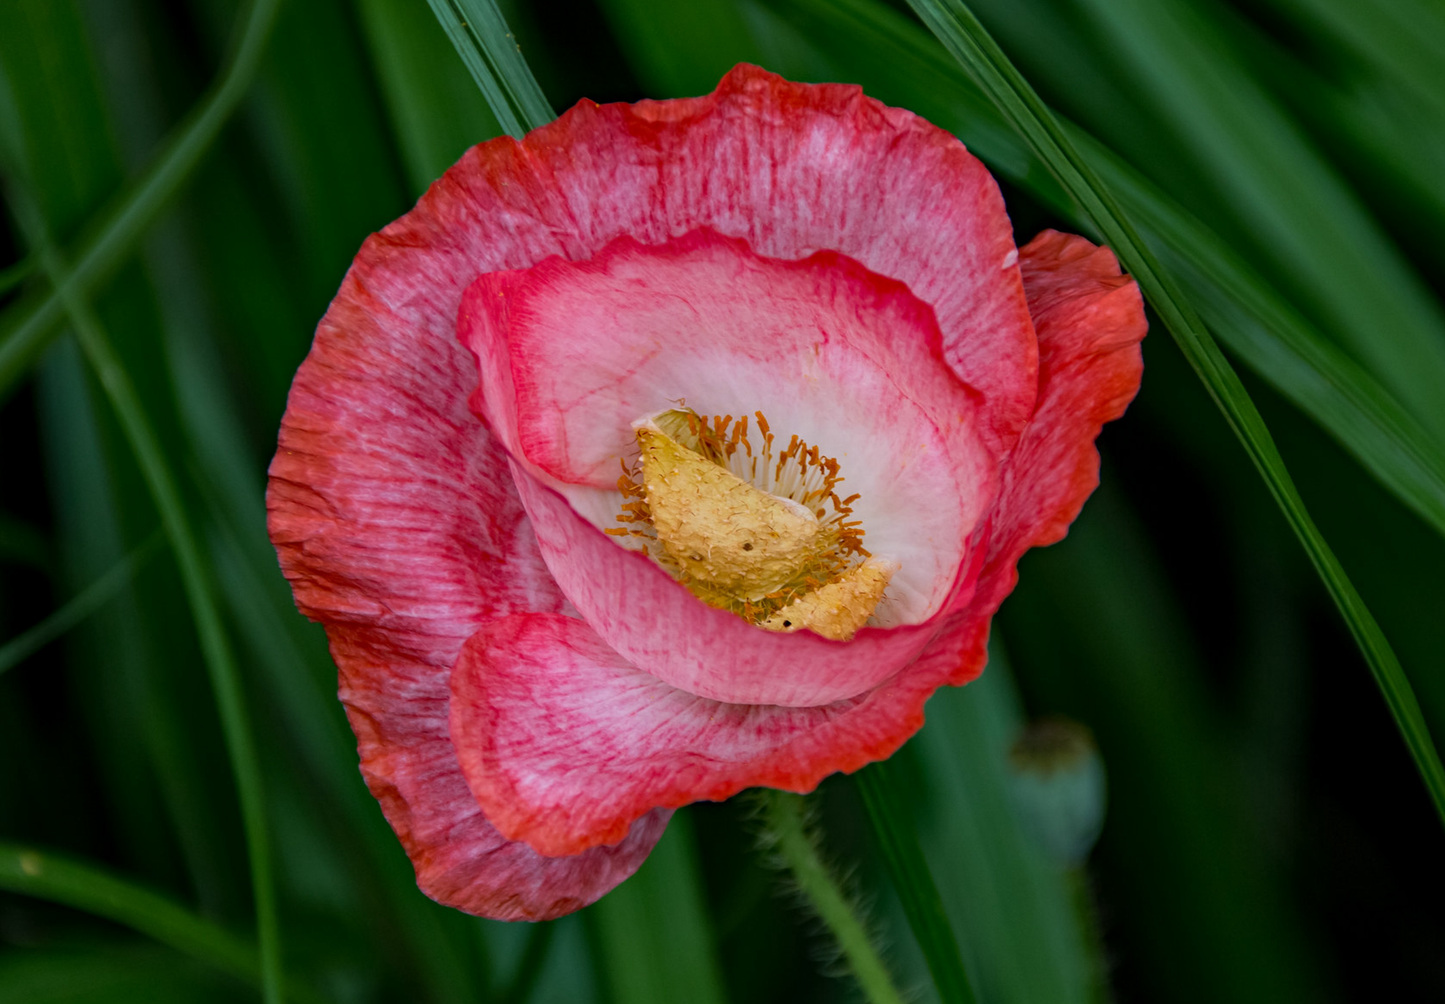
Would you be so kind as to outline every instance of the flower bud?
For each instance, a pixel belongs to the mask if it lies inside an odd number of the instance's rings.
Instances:
[[[1027,830],[1031,832],[1051,859],[1067,867],[1078,867],[1086,859],[1102,830],[1106,801],[1106,781],[1103,763],[1090,731],[1084,725],[1063,717],[1048,717],[1028,724],[1013,745],[1009,757],[1011,794]]]

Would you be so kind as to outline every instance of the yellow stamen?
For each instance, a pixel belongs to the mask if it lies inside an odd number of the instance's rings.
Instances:
[[[762,622],[760,626],[773,631],[790,632],[805,628],[830,639],[847,641],[852,638],[877,608],[892,575],[897,568],[896,563],[872,558],[846,572],[836,580],[798,598]]]
[[[823,543],[824,528],[810,511],[797,503],[757,489],[720,466],[656,430],[644,427],[637,431],[644,488],[653,527],[666,553],[691,577],[720,592],[749,601],[760,600],[794,580],[812,562]]]
[[[849,639],[877,609],[896,564],[870,559],[859,520],[849,520],[857,493],[841,499],[835,489],[843,481],[838,463],[794,435],[780,454],[773,454],[774,434],[761,411],[754,415],[763,446],[757,452],[749,438],[748,417],[704,416],[679,407],[638,423],[639,460],[630,467],[625,461],[618,487],[624,499],[617,526],[605,531],[613,536],[640,538],[652,556],[706,604],[729,610],[768,630],[791,631],[804,627],[830,638]]]

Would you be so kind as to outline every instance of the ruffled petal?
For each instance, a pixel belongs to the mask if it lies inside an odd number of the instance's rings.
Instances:
[[[1023,262],[1043,358],[1039,409],[1004,472],[1004,486],[987,528],[986,563],[970,603],[949,615],[915,661],[865,694],[824,706],[800,708],[723,704],[680,691],[631,666],[582,622],[550,615],[514,616],[494,622],[470,640],[453,670],[452,728],[471,790],[504,833],[555,854],[606,844],[652,808],[726,797],[752,785],[807,792],[830,772],[849,771],[890,755],[922,725],[924,703],[940,685],[968,683],[984,669],[990,618],[1016,581],[1015,565],[1026,549],[1060,540],[1097,483],[1098,457],[1094,442],[1103,424],[1121,415],[1138,388],[1143,366],[1138,346],[1147,326],[1135,283],[1120,274],[1112,254],[1078,237],[1046,232],[1024,249]]]
[[[1020,279],[1011,230],[996,183],[956,138],[908,112],[868,99],[856,86],[795,84],[745,64],[728,73],[711,96],[673,101],[599,105],[584,101],[520,142],[504,137],[473,147],[422,199],[415,210],[383,232],[384,238],[401,246],[424,241],[433,257],[438,288],[450,296],[485,272],[528,267],[553,254],[575,261],[590,259],[618,236],[656,245],[704,227],[744,240],[759,255],[794,260],[824,249],[848,256],[872,271],[901,281],[936,313],[946,358],[964,382],[980,391],[986,402],[981,429],[996,456],[1011,447],[1033,408],[1037,384],[1037,348]]]
[[[568,914],[594,902],[636,871],[662,834],[672,811],[658,808],[639,815],[618,833],[611,846],[596,844],[584,852],[565,857],[543,856],[528,844],[504,837],[485,815],[462,774],[449,728],[448,673],[438,667],[400,664],[386,652],[378,661],[373,640],[365,630],[331,629],[332,652],[342,670],[340,693],[358,741],[363,776],[414,865],[420,890],[441,903],[493,919],[541,921]]]
[[[1022,249],[1020,261],[1040,343],[1040,389],[1038,408],[1003,470],[1003,482],[992,519],[987,559],[969,612],[976,617],[990,617],[1017,583],[1016,563],[1028,549],[1060,541],[1099,482],[1099,457],[1095,442],[1104,424],[1121,416],[1138,391],[1144,368],[1139,344],[1148,330],[1143,301],[1135,281],[1120,272],[1114,253],[1077,236],[1046,229]],[[965,683],[972,677],[960,672],[950,682]]]
[[[726,704],[688,694],[628,665],[581,620],[559,615],[518,615],[493,622],[468,641],[452,673],[451,728],[472,793],[501,831],[548,854],[574,854],[615,841],[655,808],[726,798],[747,787],[759,785],[806,792],[828,773],[852,770],[892,754],[923,723],[922,703],[959,664],[958,634],[885,685],[862,696],[822,707],[793,708]]]
[[[945,364],[933,312],[900,285],[834,253],[819,253],[797,263],[760,258],[739,242],[704,229],[663,245],[646,247],[624,237],[592,259],[576,265],[554,257],[526,270],[486,274],[466,293],[459,319],[459,336],[479,358],[481,381],[473,403],[518,460],[560,492],[597,527],[614,526],[623,500],[615,487],[620,459],[637,455],[632,422],[682,401],[703,415],[749,416],[760,409],[784,443],[795,434],[841,463],[844,488],[871,552],[898,565],[876,623],[919,623],[941,607],[962,560],[963,543],[994,497],[995,467],[977,432],[976,396]],[[767,703],[767,694],[729,693],[725,699]],[[629,608],[652,603],[646,596],[615,597]],[[628,652],[627,643],[604,632],[610,644]],[[689,684],[640,662],[677,686]]]
[[[488,916],[537,919],[566,913],[599,897],[639,865],[665,825],[664,817],[640,824],[624,844],[585,861],[553,861],[501,838],[471,798],[447,736],[447,676],[463,642],[487,619],[520,610],[558,610],[565,603],[540,556],[507,469],[505,455],[466,407],[474,367],[435,303],[439,293],[414,273],[421,252],[372,241],[365,247],[323,322],[292,387],[268,486],[268,519],[271,536],[302,613],[326,625],[341,679],[341,694],[358,737],[363,773],[411,857],[422,889],[442,902]]]

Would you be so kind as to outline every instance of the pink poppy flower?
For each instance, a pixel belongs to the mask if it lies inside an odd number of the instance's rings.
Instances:
[[[1136,394],[1145,324],[1139,293],[1107,250],[1050,230],[1018,250],[996,183],[953,136],[845,85],[799,85],[740,65],[706,98],[598,106],[586,101],[519,143],[507,137],[475,146],[403,217],[363,244],[291,389],[268,487],[269,530],[301,611],[326,626],[365,777],[432,898],[470,912],[508,919],[553,918],[594,901],[639,867],[676,807],[762,785],[798,791],[891,754],[923,724],[925,700],[940,686],[966,684],[982,670],[990,618],[1013,585],[1022,552],[1060,539],[1097,482],[1096,435]]]

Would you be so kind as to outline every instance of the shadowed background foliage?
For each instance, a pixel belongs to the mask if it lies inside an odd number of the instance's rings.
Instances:
[[[0,993],[5,1002],[257,999],[256,825],[264,825],[289,999],[341,1001],[793,1002],[859,999],[827,936],[797,901],[754,800],[686,809],[639,874],[594,907],[550,925],[508,925],[469,918],[427,901],[360,778],[321,631],[297,616],[265,537],[261,490],[288,382],[362,238],[394,218],[469,145],[501,129],[425,0],[5,0],[0,7],[0,165],[8,214],[0,224],[0,883]],[[1161,324],[1154,324],[1139,400],[1101,439],[1104,482],[1065,542],[1025,558],[981,682],[934,697],[924,731],[896,758],[891,777],[918,832],[981,1002],[1416,1000],[1445,995],[1441,825],[1348,631],[1237,440]],[[1429,0],[977,0],[971,7],[1081,145],[1238,366],[1319,526],[1395,648],[1436,734],[1445,726],[1445,251],[1445,13]],[[998,174],[1021,243],[1043,227],[1086,227],[1070,197],[905,4],[878,0],[518,0],[501,7],[553,110],[575,103],[704,93],[737,61],[757,62],[794,79],[848,81],[954,131]],[[1019,812],[1010,748],[1028,719],[1062,713],[1092,729],[1108,773],[1103,835],[1083,868],[1051,858]],[[936,994],[851,782],[833,778],[811,802],[812,831],[860,901],[895,981],[918,1001]],[[153,477],[85,332],[102,337],[129,380],[180,512],[164,516]],[[54,291],[56,259],[86,285],[69,315]],[[190,527],[195,568],[175,542],[177,518]]]

